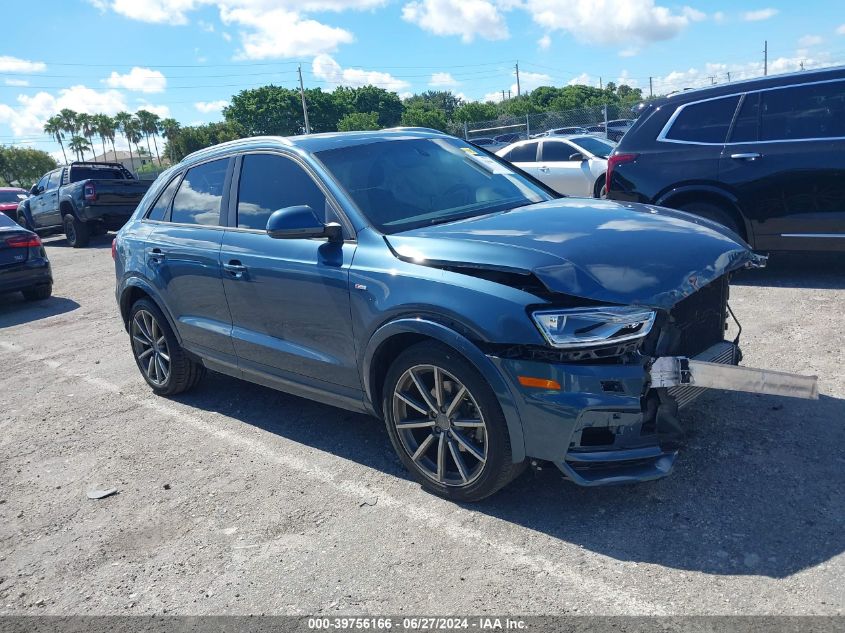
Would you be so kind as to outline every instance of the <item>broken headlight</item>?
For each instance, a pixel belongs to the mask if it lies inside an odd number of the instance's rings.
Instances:
[[[593,307],[583,308],[537,311],[531,315],[549,345],[559,348],[577,348],[618,343],[641,338],[647,335],[653,326],[655,315],[653,310],[635,307]]]

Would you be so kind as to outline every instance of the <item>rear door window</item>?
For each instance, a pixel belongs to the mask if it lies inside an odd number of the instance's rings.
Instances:
[[[53,172],[49,176],[49,180],[46,186],[47,191],[53,190],[60,186],[60,182],[62,170],[58,170]]]
[[[767,141],[832,138],[845,137],[845,81],[835,81],[764,91],[761,94],[760,140]]]
[[[725,142],[739,99],[737,95],[690,104],[681,109],[671,127],[665,135],[666,139],[696,143],[721,144]]]
[[[759,122],[760,108],[759,110],[760,97],[759,93],[751,93],[746,96],[738,114],[731,135],[730,142],[734,143],[745,142],[754,142],[758,140],[759,128]]]
[[[173,223],[196,224],[210,226],[216,226],[220,224],[220,214],[229,162],[228,158],[208,162],[188,170],[179,187],[174,199],[170,218]]]
[[[537,158],[537,151],[539,143],[535,142],[530,142],[513,148],[503,157],[510,162],[536,162]]]

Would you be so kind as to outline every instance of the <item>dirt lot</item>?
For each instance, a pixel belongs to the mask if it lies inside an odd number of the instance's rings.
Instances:
[[[77,614],[357,613],[734,614],[842,614],[845,610],[845,452],[845,327],[845,257],[781,257],[767,270],[746,274],[733,289],[732,305],[744,328],[745,365],[820,375],[821,398],[818,402],[716,392],[707,395],[686,412],[691,436],[671,478],[645,485],[593,490],[563,482],[555,468],[529,473],[480,506],[460,507],[428,495],[406,477],[380,422],[213,374],[195,391],[172,400],[154,397],[136,370],[113,298],[114,278],[108,236],[86,250],[71,250],[61,237],[47,240],[57,282],[53,299],[28,305],[16,294],[0,298],[0,613]],[[118,496],[89,501],[87,489],[118,487]]]

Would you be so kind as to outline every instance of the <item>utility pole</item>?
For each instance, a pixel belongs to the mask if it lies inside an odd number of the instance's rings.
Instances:
[[[509,88],[508,93],[508,99],[511,99],[511,91]]]
[[[650,76],[649,79],[649,97],[652,98],[653,96],[653,77]]]
[[[767,47],[767,41],[768,40],[764,41],[764,76],[767,76],[768,56]]]
[[[308,114],[306,99],[305,99],[303,82],[301,70],[301,64],[298,68],[300,88],[300,92],[301,98],[304,117],[305,127],[305,133],[310,134],[311,132]]]
[[[708,76],[708,77],[711,81],[711,85],[715,85],[716,83],[715,79],[717,78],[714,76]]]
[[[600,90],[603,90],[603,86],[602,77],[600,76],[599,78]]]
[[[502,100],[504,103],[505,99],[505,91],[503,88],[502,93]]]
[[[517,96],[521,96],[521,90],[519,73],[518,60],[515,65],[516,78],[517,86]]]
[[[803,59],[800,63],[800,70],[803,71],[804,71],[804,61]]]
[[[730,82],[731,80],[731,72],[729,71],[727,71],[727,81]]]

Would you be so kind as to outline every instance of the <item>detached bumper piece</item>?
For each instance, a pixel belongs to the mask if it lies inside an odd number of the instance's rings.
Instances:
[[[652,387],[665,387],[671,390],[681,388],[716,389],[792,397],[807,399],[818,399],[817,377],[793,374],[689,359],[685,357],[660,357],[655,360],[650,369]]]

